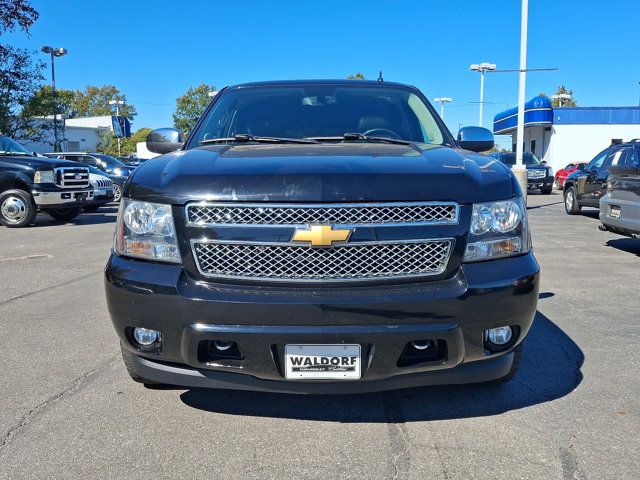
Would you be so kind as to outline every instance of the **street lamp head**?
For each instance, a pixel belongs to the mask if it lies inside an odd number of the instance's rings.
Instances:
[[[454,101],[449,97],[437,97],[439,98],[434,98],[434,102],[441,103],[446,103]]]
[[[473,71],[479,71],[480,69],[480,65],[478,64],[474,64],[470,65],[470,70]]]
[[[484,70],[491,71],[495,70],[496,68],[496,64],[488,63],[489,62],[484,62],[480,64],[480,68]]]
[[[108,103],[110,105],[123,105],[126,103],[122,100],[109,100]]]
[[[63,56],[67,54],[67,49],[61,47],[59,48],[54,49],[54,53],[53,51],[54,56],[59,57]]]
[[[53,52],[55,50],[52,47],[48,46],[43,46],[42,45],[41,50],[43,53],[47,53],[49,54]]]

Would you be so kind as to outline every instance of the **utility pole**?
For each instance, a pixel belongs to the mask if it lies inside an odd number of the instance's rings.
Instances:
[[[67,54],[67,50],[64,48],[53,48],[49,46],[42,46],[41,49],[42,53],[50,54],[51,62],[52,88],[53,111],[54,123],[54,152],[60,152],[60,144],[58,138],[58,131],[57,116],[58,110],[55,77],[55,58],[63,56]],[[64,121],[63,123],[63,140],[64,138]]]
[[[516,154],[516,162],[513,168],[513,171],[521,187],[525,204],[526,206],[527,192],[527,183],[528,177],[527,170],[523,163],[524,143],[524,119],[526,75],[527,34],[528,24],[528,0],[521,0],[522,9],[521,14],[521,30],[520,53],[519,89],[518,100]]]
[[[433,99],[435,100],[433,101],[441,104],[440,115],[442,120],[444,121],[444,103],[448,103],[453,101],[453,99],[449,97],[441,97]]]
[[[479,126],[483,127],[483,114],[484,92],[484,73],[487,71],[496,71],[496,64],[486,62],[482,62],[484,63],[470,65],[470,70],[480,72],[480,93],[479,116]]]

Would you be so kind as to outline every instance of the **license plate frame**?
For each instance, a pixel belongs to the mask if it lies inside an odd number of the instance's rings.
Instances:
[[[618,205],[611,205],[610,210],[610,217],[615,219],[619,219],[621,215],[621,207]]]
[[[325,380],[348,381],[359,380],[361,376],[362,364],[361,345],[357,344],[286,344],[285,349],[285,379],[290,380]]]

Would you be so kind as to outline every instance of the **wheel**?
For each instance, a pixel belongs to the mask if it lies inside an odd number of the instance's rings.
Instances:
[[[83,210],[86,212],[93,213],[91,212],[95,212],[103,205],[98,204],[96,205],[91,205],[83,207]]]
[[[70,208],[56,209],[45,210],[50,216],[59,221],[69,221],[73,219],[79,215],[82,211],[82,207],[68,207]]]
[[[114,197],[113,201],[116,202],[120,202],[122,195],[122,189],[119,185],[115,185],[114,183]]]
[[[558,190],[562,190],[563,188],[563,187],[560,182],[559,178],[556,178],[554,181],[554,187]]]
[[[37,208],[29,192],[18,189],[13,189],[0,193],[0,224],[10,228],[18,228],[30,225],[34,220],[37,213]]]
[[[553,186],[551,185],[547,187],[542,187],[541,189],[541,193],[544,195],[548,195],[552,193]]]
[[[523,355],[523,350],[524,344],[520,343],[513,351],[514,356],[512,365],[510,371],[505,376],[486,383],[495,384],[501,384],[507,382],[513,378],[517,373],[520,367],[522,361]]]
[[[141,384],[153,386],[162,385],[162,384],[144,378],[139,375],[134,371],[133,366],[134,353],[127,349],[121,342],[120,344],[122,357],[126,368],[129,375],[133,381]]]
[[[576,190],[574,186],[569,186],[564,192],[564,201],[565,209],[566,213],[570,215],[575,215],[581,212],[581,207],[577,200]]]

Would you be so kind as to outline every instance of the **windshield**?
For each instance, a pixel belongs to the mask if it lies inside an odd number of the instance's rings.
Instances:
[[[100,154],[93,154],[92,156],[99,159],[107,165],[104,166],[115,167],[126,167],[126,165],[120,161],[115,158],[108,155]]]
[[[32,155],[29,151],[21,145],[9,138],[4,136],[0,136],[0,153],[5,153],[27,155]]]
[[[516,161],[516,155],[513,151],[508,153],[504,153],[492,154],[491,156],[498,159],[503,163],[509,165],[515,165]],[[540,159],[531,153],[523,153],[523,165],[540,165],[541,163]]]
[[[296,139],[315,137],[333,137],[341,139],[346,132],[425,143],[442,144],[445,137],[429,108],[415,93],[408,89],[379,86],[361,86],[355,85],[320,85],[235,88],[222,92],[200,126],[190,137],[188,148],[193,148],[217,138],[226,138],[242,135]]]

